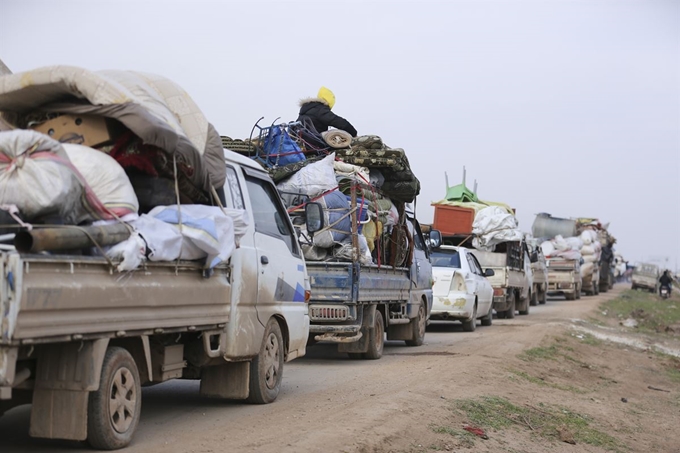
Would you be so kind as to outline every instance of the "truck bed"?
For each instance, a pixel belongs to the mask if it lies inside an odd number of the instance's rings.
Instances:
[[[211,328],[229,321],[231,287],[230,266],[226,264],[218,266],[211,278],[203,278],[200,265],[194,262],[168,263],[147,262],[142,268],[132,272],[120,273],[113,271],[105,258],[49,255],[23,255],[13,252],[0,254],[0,271],[4,277],[0,283],[0,344],[35,343],[104,336],[126,335],[132,332],[147,331],[198,330]]]

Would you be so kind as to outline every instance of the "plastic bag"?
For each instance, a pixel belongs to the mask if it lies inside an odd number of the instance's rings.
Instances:
[[[307,195],[312,198],[337,187],[334,169],[335,154],[333,153],[321,160],[308,165],[301,169],[290,177],[279,183],[277,187],[280,192],[286,192]]]
[[[267,156],[269,164],[281,166],[306,160],[304,156],[299,147],[292,139],[286,130],[283,126],[272,126],[265,140],[264,147],[264,151]]]

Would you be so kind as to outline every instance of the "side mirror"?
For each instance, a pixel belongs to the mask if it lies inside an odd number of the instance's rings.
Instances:
[[[442,243],[442,236],[440,231],[436,230],[431,230],[429,234],[429,242],[431,249],[435,249],[440,247]]]
[[[307,231],[311,236],[316,232],[320,231],[324,226],[324,220],[323,209],[321,204],[314,202],[310,202],[305,205],[305,209],[306,225]]]
[[[493,269],[487,268],[486,270],[485,268],[484,276],[487,277],[491,277],[495,275],[495,271]]]

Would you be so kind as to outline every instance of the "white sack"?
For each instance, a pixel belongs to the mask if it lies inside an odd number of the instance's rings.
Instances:
[[[581,255],[579,251],[573,250],[564,250],[562,251],[557,251],[554,255],[553,253],[553,257],[559,257],[568,260],[572,260],[576,261],[581,259]]]
[[[120,272],[133,270],[140,266],[146,257],[146,243],[136,231],[126,240],[110,248],[106,253],[107,256],[113,260],[122,260],[119,264],[116,269]]]
[[[60,143],[43,134],[29,130],[14,130],[0,133],[0,205],[16,205],[24,219],[29,221],[37,217],[48,215],[58,215],[68,224],[77,224],[90,218],[82,201],[83,187],[73,166]]]
[[[545,257],[549,257],[552,256],[555,251],[555,247],[551,241],[544,241],[540,246]]]
[[[497,206],[489,206],[477,212],[473,224],[473,228],[472,232],[476,236],[473,240],[474,247],[481,250],[491,250],[498,243],[510,241],[519,241],[523,239],[523,234],[518,227],[518,222],[515,216],[510,214],[505,210]]]
[[[594,263],[600,260],[599,259],[596,255],[583,255],[584,262],[589,263]]]
[[[368,168],[346,163],[341,161],[334,161],[334,170],[335,174],[340,176],[347,177],[366,183],[370,183],[370,172]]]
[[[569,245],[566,241],[561,235],[557,235],[552,241],[553,244],[556,251],[563,251],[570,250],[570,246]]]
[[[595,255],[596,251],[595,252],[595,247],[592,245],[584,245],[580,250],[582,255],[586,256],[589,255]]]
[[[571,237],[564,239],[572,250],[581,250],[584,245],[583,240],[579,237]]]
[[[277,185],[278,190],[282,192],[301,193],[313,198],[323,193],[334,189],[337,185],[334,168],[335,153],[332,153],[323,159],[317,162],[312,163],[304,167],[294,174]]]
[[[581,276],[583,277],[592,275],[595,269],[595,264],[593,263],[584,263],[581,267]]]
[[[119,217],[132,213],[138,213],[139,205],[137,197],[126,173],[117,161],[108,155],[92,148],[76,144],[62,144],[63,147],[72,163],[76,167],[96,196],[107,210]]]
[[[582,232],[580,236],[583,241],[584,245],[589,245],[596,241],[597,239],[597,234],[594,230],[588,229]]]

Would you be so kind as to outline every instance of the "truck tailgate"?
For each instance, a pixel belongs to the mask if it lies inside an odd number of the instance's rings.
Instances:
[[[307,269],[310,277],[311,295],[310,302],[346,302],[393,301],[408,300],[410,285],[409,273],[407,269],[373,265],[369,266],[360,266],[353,263],[307,262]],[[354,277],[355,272],[359,277]]]
[[[13,253],[2,255],[2,276],[0,304],[2,319],[0,327],[0,343],[99,333],[208,326],[225,323],[229,320],[231,288],[229,266],[218,266],[211,278],[203,278],[197,263],[181,263],[177,274],[174,263],[147,263],[146,267],[133,272],[123,273],[112,272],[107,262],[101,258],[83,257],[28,256]]]

